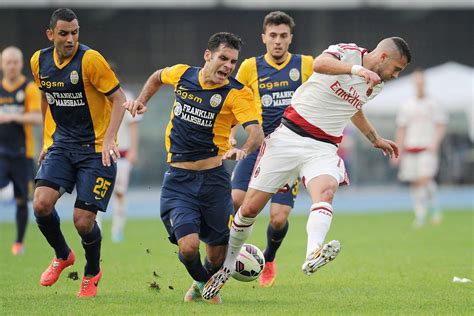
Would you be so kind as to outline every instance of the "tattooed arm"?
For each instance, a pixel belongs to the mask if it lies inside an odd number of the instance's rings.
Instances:
[[[384,155],[388,155],[391,158],[397,158],[399,154],[399,150],[397,144],[390,140],[385,139],[379,136],[374,128],[365,115],[362,110],[359,110],[351,119],[353,123],[367,138],[371,142],[375,148],[379,148],[383,151]]]

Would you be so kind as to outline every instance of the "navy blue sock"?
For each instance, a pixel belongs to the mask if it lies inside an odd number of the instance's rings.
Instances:
[[[222,264],[218,266],[214,266],[209,262],[207,257],[205,257],[204,266],[207,271],[211,277],[213,275],[221,268]]]
[[[69,257],[70,250],[61,231],[60,226],[60,220],[59,216],[53,207],[51,214],[41,217],[36,216],[36,221],[40,230],[46,238],[48,242],[51,246],[55,250],[56,258],[65,260]]]
[[[284,227],[280,230],[275,230],[269,223],[267,230],[267,246],[264,251],[265,262],[273,262],[275,258],[276,254],[276,253],[288,231],[289,224],[288,220]]]
[[[17,243],[21,243],[23,242],[27,226],[28,220],[28,207],[26,201],[21,201],[21,202],[17,204],[16,215],[16,220],[17,234],[16,241]]]
[[[179,259],[183,264],[192,278],[197,281],[203,282],[207,282],[209,280],[210,276],[208,272],[201,263],[200,255],[199,251],[198,253],[194,258],[190,260],[185,260],[187,259],[183,257],[179,251],[178,255]]]
[[[102,238],[100,229],[96,221],[92,230],[88,233],[84,235],[81,235],[82,241],[82,245],[85,251],[86,263],[84,271],[84,275],[88,277],[94,276],[98,274],[100,270],[100,262],[101,242]]]

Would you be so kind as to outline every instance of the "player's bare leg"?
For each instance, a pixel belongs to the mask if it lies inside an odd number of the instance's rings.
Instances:
[[[242,246],[251,233],[256,217],[260,212],[273,194],[249,188],[247,192],[243,203],[238,212],[235,214],[230,231],[230,237],[225,262],[218,272],[213,275],[206,284],[202,293],[202,297],[207,300],[211,299],[216,296],[230,277],[232,272],[235,270],[235,262]]]
[[[306,187],[311,197],[313,202],[307,224],[307,228],[308,240],[306,258],[301,268],[305,274],[310,275],[329,262],[335,259],[341,248],[339,241],[334,240],[326,244],[323,244],[330,227],[332,219],[333,209],[331,204],[333,200],[334,195],[337,190],[339,185],[334,177],[327,175],[322,175],[311,179]]]

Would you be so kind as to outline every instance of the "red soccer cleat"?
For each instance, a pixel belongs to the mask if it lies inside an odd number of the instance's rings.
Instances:
[[[270,287],[274,284],[276,277],[276,264],[273,260],[273,262],[266,262],[262,274],[260,275],[260,279],[259,279],[261,287]]]
[[[15,256],[19,255],[23,255],[24,253],[24,247],[23,243],[16,242],[12,245],[11,250],[12,254]]]
[[[68,258],[65,260],[54,258],[48,268],[42,273],[40,280],[40,284],[43,286],[51,286],[58,280],[60,275],[64,269],[74,264],[75,260],[75,256],[73,251],[71,248]]]
[[[77,297],[95,297],[97,293],[97,288],[100,280],[102,276],[102,271],[101,269],[97,275],[92,277],[88,277],[84,276],[82,280],[80,289],[77,295]]]

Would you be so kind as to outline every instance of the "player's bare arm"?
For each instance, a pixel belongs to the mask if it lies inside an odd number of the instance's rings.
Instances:
[[[390,140],[385,139],[379,136],[374,128],[365,115],[361,109],[350,119],[356,127],[361,131],[373,145],[374,147],[382,150],[384,154],[389,156],[391,158],[398,158],[399,154],[399,150],[397,144]]]
[[[110,158],[112,158],[115,163],[120,156],[115,140],[118,130],[122,121],[125,110],[122,106],[126,100],[125,94],[121,88],[116,91],[107,97],[112,105],[111,115],[109,124],[104,137],[102,149],[102,161],[105,166],[110,166],[111,164]]]
[[[41,112],[43,128],[44,128],[44,123],[47,109],[49,105],[48,105],[46,97],[44,92],[42,90],[41,93]],[[38,158],[38,165],[41,165],[42,161],[43,161],[47,151],[44,146],[44,143],[43,146]]]
[[[136,100],[130,100],[124,103],[124,107],[130,112],[133,117],[137,114],[143,114],[148,110],[146,105],[150,98],[159,90],[162,85],[161,77],[161,73],[164,69],[160,69],[156,71],[149,77],[141,91],[140,94]]]
[[[250,153],[257,149],[262,143],[264,138],[263,130],[259,124],[253,124],[245,127],[245,131],[247,132],[248,136],[246,141],[243,146],[239,149],[240,148],[232,148],[223,155],[223,159],[242,160]]]
[[[332,75],[350,74],[358,76],[364,78],[370,89],[377,85],[381,83],[381,79],[378,74],[374,72],[359,65],[352,65],[339,60],[334,56],[327,53],[323,53],[314,59],[313,66],[313,70],[318,73]]]

